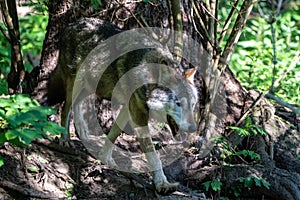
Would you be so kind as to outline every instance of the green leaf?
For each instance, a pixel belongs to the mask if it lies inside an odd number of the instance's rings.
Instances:
[[[49,163],[47,162],[49,161],[39,156],[37,158],[41,163],[45,164]]]
[[[253,178],[254,181],[256,186],[261,187],[261,179],[256,177]]]
[[[0,107],[2,108],[6,108],[11,106],[12,104],[11,100],[6,98],[0,98]]]
[[[39,107],[26,111],[22,111],[16,120],[22,121],[25,124],[32,124],[32,122],[37,121],[47,121],[47,116],[41,109],[40,111],[40,107]]]
[[[5,134],[6,140],[12,140],[18,137],[18,130],[12,129],[10,129],[6,131]]]
[[[6,133],[0,133],[0,144],[4,144],[7,140],[5,134]]]
[[[37,167],[32,165],[33,166],[30,166],[27,168],[29,172],[37,173],[39,171]]]
[[[43,138],[42,133],[37,131],[38,130],[29,129],[25,128],[27,129],[23,129],[21,133],[20,135],[19,133],[19,137],[23,138],[21,139],[26,143],[24,144],[28,144],[30,143],[35,139],[41,139]]]
[[[261,180],[263,186],[268,189],[270,189],[270,183],[264,179]]]
[[[243,183],[245,180],[245,178],[241,177],[240,176],[237,180],[241,183]]]
[[[4,161],[2,157],[0,155],[0,167],[4,165]]]
[[[4,118],[6,118],[5,113],[6,112],[2,109],[0,109],[0,118],[6,119]]]
[[[244,179],[244,187],[250,188],[253,184],[253,181],[251,176],[247,177]]]
[[[0,95],[4,94],[7,95],[8,93],[8,86],[7,82],[2,79],[0,79]]]
[[[26,128],[22,129],[18,128],[19,129],[11,129],[6,132],[5,135],[7,139],[8,140],[12,140],[17,138],[21,139],[21,140],[24,144],[28,144],[33,140],[36,138],[41,139],[42,137],[41,133],[39,133],[35,130],[30,129]]]
[[[66,134],[67,132],[65,128],[53,122],[48,122],[43,128],[44,133],[45,132],[48,132],[54,134]]]
[[[260,127],[255,125],[255,127],[254,127],[261,135],[266,136],[267,134],[267,133],[264,129]]]
[[[214,191],[220,191],[221,189],[222,183],[218,180],[216,179],[211,182],[211,186]]]
[[[19,126],[21,122],[15,119],[19,116],[19,110],[14,108],[7,108],[6,116],[5,116],[7,120],[11,126],[15,127]]]
[[[37,101],[30,98],[29,95],[23,94],[19,94],[14,96],[15,103],[18,104],[21,109],[22,109],[26,108],[25,109],[29,107],[34,107],[39,106],[39,103]]]
[[[249,136],[250,134],[246,129],[238,127],[232,126],[228,127],[233,130],[236,130],[237,131],[239,136]]]
[[[92,7],[95,9],[99,8],[102,4],[101,0],[91,0]]]
[[[211,185],[211,181],[207,181],[201,184],[205,186],[205,190],[208,191],[209,191],[209,189]]]
[[[259,160],[261,158],[259,154],[255,153],[254,151],[248,150],[241,150],[243,151],[239,151],[234,154],[238,156],[242,155],[246,157],[246,156],[250,156],[252,160],[258,159]]]

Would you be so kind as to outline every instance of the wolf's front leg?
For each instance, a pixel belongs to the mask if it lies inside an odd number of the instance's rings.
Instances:
[[[84,119],[84,118],[81,106],[82,106],[82,102],[77,102],[73,104],[74,116],[74,120],[77,133],[77,135],[81,140],[85,140],[88,139],[89,135],[88,131],[88,127]]]
[[[161,161],[157,153],[155,152],[148,152],[150,153],[146,153],[146,157],[148,162],[149,162],[149,166],[152,171],[153,179],[153,181],[155,185],[156,190],[161,193],[166,193],[171,192],[175,190],[179,184],[177,183],[170,183],[167,179],[163,171],[163,169]]]
[[[59,140],[60,145],[65,146],[72,146],[72,144],[70,142],[70,137],[69,130],[70,124],[71,106],[72,100],[70,95],[69,94],[68,96],[69,92],[67,92],[65,104],[64,104],[61,115],[61,125],[66,128],[66,134],[61,134],[61,136]],[[67,89],[71,89],[69,88],[67,87]]]
[[[147,132],[148,128],[144,129],[143,127],[142,129],[136,128],[138,136],[138,139],[140,143],[143,152],[145,153],[148,164],[153,176],[153,181],[155,185],[156,190],[161,193],[167,193],[176,190],[178,183],[170,183],[167,179],[163,171],[162,163],[159,157],[159,156],[154,148],[153,143],[148,131]]]
[[[117,165],[114,160],[112,156],[114,145],[114,143],[118,136],[120,135],[121,131],[120,127],[119,127],[118,123],[114,123],[108,135],[103,137],[104,143],[104,144],[98,155],[97,159],[98,159],[103,163],[109,165],[113,167],[117,167]],[[120,117],[124,117],[122,115],[122,110],[117,119],[118,121]]]
[[[110,166],[111,167],[117,167],[117,165],[112,156],[114,145],[106,136],[101,138],[104,140],[104,143],[101,149],[98,154],[97,159],[101,161],[102,163]]]

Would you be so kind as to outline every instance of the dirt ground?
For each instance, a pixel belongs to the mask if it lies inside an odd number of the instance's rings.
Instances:
[[[200,191],[194,191],[181,184],[178,188],[178,190],[168,194],[163,195],[155,193],[151,183],[149,174],[134,174],[122,172],[109,168],[108,166],[102,165],[90,155],[79,140],[74,136],[72,139],[76,148],[62,147],[55,142],[51,142],[47,140],[37,141],[33,142],[28,148],[15,147],[9,144],[0,146],[0,154],[4,159],[5,165],[0,168],[0,199],[96,199],[205,199],[205,195]],[[166,172],[174,171],[174,169],[170,168]]]
[[[176,191],[163,194],[156,193],[151,182],[151,175],[148,173],[127,173],[113,169],[106,165],[101,164],[100,162],[92,157],[83,144],[74,134],[71,139],[73,143],[73,147],[66,147],[59,145],[57,140],[50,141],[46,139],[35,141],[26,148],[16,147],[9,144],[0,145],[0,155],[4,160],[4,166],[0,167],[0,200],[13,199],[119,199],[131,200],[138,199],[188,200],[186,199],[212,199],[210,193],[206,192],[202,182],[211,180],[222,172],[225,174],[226,168],[221,169],[218,165],[213,165],[218,161],[214,157],[219,153],[217,149],[213,150],[211,155],[200,160],[196,148],[191,147],[186,149],[182,155],[170,165],[164,168],[165,173],[170,182],[178,182],[179,186]],[[243,177],[251,171],[255,170],[259,173],[264,173],[265,177],[270,176],[268,180],[273,182],[272,190],[264,191],[262,187],[258,187],[250,189],[246,189],[243,193],[246,198],[238,198],[241,199],[258,199],[253,197],[254,196],[267,199],[283,199],[277,195],[283,195],[281,186],[275,187],[277,182],[287,177],[291,186],[286,188],[289,192],[293,187],[299,188],[299,160],[292,159],[287,153],[291,153],[299,147],[299,138],[294,138],[299,136],[299,119],[292,115],[289,118],[289,112],[278,110],[278,114],[294,124],[294,132],[286,132],[287,142],[285,142],[284,135],[280,136],[278,144],[274,147],[278,149],[275,153],[274,162],[278,168],[273,167],[268,171],[265,164],[259,163],[256,165],[243,165],[239,164],[227,168],[230,172],[228,177],[224,176],[223,183],[229,184],[227,188],[231,187],[229,177],[234,180],[238,177]],[[132,142],[132,136],[121,135],[116,142],[118,146],[131,151],[137,151],[139,147],[137,142]],[[153,140],[162,143],[169,138],[164,134],[163,140]],[[158,132],[163,131],[167,131],[159,127]],[[285,144],[293,144],[285,148]],[[266,194],[274,195],[269,198]],[[150,131],[155,134],[155,129]],[[276,176],[275,170],[279,171]],[[297,194],[294,199],[298,199]],[[271,175],[274,175],[273,180]]]

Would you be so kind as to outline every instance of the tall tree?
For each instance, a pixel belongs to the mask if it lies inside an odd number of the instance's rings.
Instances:
[[[1,27],[1,30],[4,35],[10,43],[11,47],[11,65],[10,72],[8,75],[8,81],[9,93],[13,94],[14,93],[22,93],[22,82],[24,81],[25,75],[25,71],[21,52],[20,35],[18,18],[17,11],[16,1],[5,0],[1,0],[0,2],[1,10],[2,15],[4,19],[4,21],[8,30],[7,32],[3,29]]]

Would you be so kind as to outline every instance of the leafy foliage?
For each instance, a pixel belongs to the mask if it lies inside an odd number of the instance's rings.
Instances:
[[[252,123],[252,122],[251,118],[247,117],[249,118],[246,118],[245,123],[245,127],[243,128],[232,126],[228,127],[231,129],[237,131],[238,135],[241,136],[250,136],[251,134],[255,135],[260,134],[264,136],[267,135],[266,131],[260,127]]]
[[[288,68],[297,54],[299,54],[300,38],[300,24],[298,23],[300,19],[300,5],[296,5],[291,2],[288,8],[278,16],[273,24],[275,31],[275,36],[276,60],[274,60],[271,26],[266,20],[259,17],[256,17],[249,19],[241,38],[231,59],[230,66],[235,73],[237,77],[247,89],[258,89],[265,92],[269,89],[272,84],[273,74],[273,60],[276,64],[276,68],[274,76],[275,79],[281,76]],[[287,73],[286,78],[281,81],[279,85],[275,86],[273,92],[286,101],[296,104],[300,104],[299,94],[300,90],[300,79],[299,62],[297,66]]]
[[[221,189],[222,183],[219,179],[215,179],[211,181],[207,181],[203,183],[201,183],[205,186],[205,190],[208,191],[210,190],[208,189],[212,189],[214,191],[220,191]]]
[[[37,138],[48,137],[47,132],[55,134],[65,133],[65,129],[59,126],[53,122],[49,122],[47,116],[56,113],[56,110],[48,107],[41,107],[36,100],[32,100],[32,99],[25,95],[13,95],[8,98],[0,98],[0,126],[1,130],[0,141],[2,144],[7,141],[20,145],[23,144],[29,144],[33,139]]]
[[[46,15],[40,15],[34,14],[36,15],[27,15],[19,19],[20,27],[20,33],[22,49],[22,53],[25,57],[26,58],[30,57],[32,58],[36,56],[41,54],[41,51],[46,29],[48,18]],[[33,67],[31,62],[29,61],[31,60],[25,59],[25,70],[27,71],[31,71],[34,66]]]
[[[255,186],[258,187],[265,187],[266,189],[270,189],[270,183],[268,181],[261,177],[254,176],[250,175],[252,176],[244,177],[240,177],[236,180],[243,185],[238,185],[231,188],[230,191],[235,197],[239,197],[241,193],[243,188],[245,188],[249,189]]]
[[[239,146],[231,142],[226,138],[222,136],[211,138],[211,140],[214,141],[219,148],[218,152],[220,152],[219,157],[223,161],[218,163],[222,166],[221,167],[225,166],[231,168],[236,161],[241,161],[246,164],[249,164],[249,162],[256,162],[261,160],[261,156],[257,153],[243,145]],[[263,178],[255,176],[250,176],[245,178],[241,176],[236,180],[244,185],[236,185],[230,186],[229,190],[224,193],[232,194],[236,197],[239,197],[244,187],[245,188],[249,189],[255,186],[258,187],[264,187],[269,189],[270,184]],[[236,131],[239,138],[247,138],[254,137],[259,134],[263,136],[267,134],[262,128],[254,124],[250,118],[247,118],[243,127],[230,127],[231,129]],[[206,191],[210,190],[214,192],[221,191],[222,182],[218,179],[213,180],[209,181],[203,183]],[[226,200],[226,197],[222,198]]]
[[[245,188],[249,188],[253,186],[254,185],[258,187],[262,187],[262,186],[268,189],[270,188],[270,183],[264,179],[260,177],[254,176],[249,176],[245,178],[238,178],[238,181],[242,183]]]
[[[234,158],[242,156],[244,158],[249,157],[252,161],[256,161],[261,159],[260,155],[251,150],[245,149],[239,150],[237,146],[237,145],[232,144],[229,140],[222,136],[218,137],[215,137],[210,140],[215,141],[216,145],[220,146],[222,152],[220,156],[223,160],[224,161],[228,161],[226,162],[231,163]],[[249,118],[247,118],[245,124],[243,128],[231,126],[230,128],[233,130],[237,131],[239,137],[248,137],[252,135],[254,136],[258,134],[265,135],[267,135],[266,134],[265,130],[258,126],[252,123],[252,120]]]
[[[252,161],[259,160],[261,159],[260,155],[251,150],[245,150],[247,149],[239,150],[238,150],[237,146],[232,144],[225,138],[221,136],[219,137],[212,138],[212,140],[216,142],[216,145],[219,145],[221,148],[222,152],[220,156],[220,158],[222,158],[225,163],[229,163],[230,164],[235,157],[239,157],[242,156],[243,158],[250,157],[250,158]]]
[[[26,71],[30,71],[34,68],[32,61],[40,55],[42,48],[43,41],[46,33],[46,28],[48,21],[48,16],[44,14],[46,8],[42,5],[44,1],[26,1],[20,6],[32,6],[32,11],[24,16],[23,17],[19,16],[19,20],[21,44],[21,49],[24,60],[25,61],[24,65]],[[5,76],[9,73],[11,60],[10,59],[11,55],[10,46],[9,42],[6,39],[3,34],[0,34],[0,74]],[[0,23],[0,25],[5,31],[6,29],[3,23]],[[0,78],[0,85],[2,82]]]
[[[255,186],[258,187],[265,187],[266,189],[270,189],[270,183],[262,177],[252,176],[253,175],[246,177],[241,177],[237,178],[237,181],[243,185],[239,185],[231,187],[229,192],[232,193],[235,197],[239,197],[241,194],[243,188],[245,188],[249,189]],[[213,192],[221,191],[222,183],[219,179],[215,179],[211,181],[207,181],[201,184],[204,185],[205,189],[208,193],[209,190],[215,191]],[[223,197],[223,199],[228,199],[227,197]]]
[[[66,130],[62,127],[53,122],[48,122],[48,115],[55,114],[57,110],[47,107],[41,107],[36,100],[29,98],[29,96],[20,94],[18,95],[7,96],[0,98],[0,144],[4,144],[5,142],[9,142],[15,145],[20,146],[25,146],[32,142],[35,139],[47,138],[51,139],[49,134],[57,134],[66,133]],[[3,163],[3,160],[0,160],[0,164]]]

